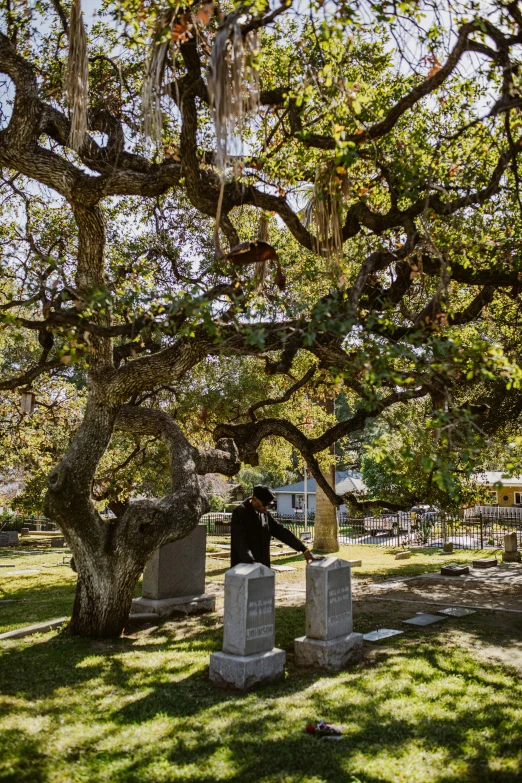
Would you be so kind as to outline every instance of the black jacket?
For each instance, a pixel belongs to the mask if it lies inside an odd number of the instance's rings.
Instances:
[[[270,568],[270,538],[274,537],[299,552],[305,552],[306,546],[292,532],[283,525],[275,520],[269,512],[259,515],[247,499],[233,511],[231,521],[231,567],[241,563],[249,563],[258,562]]]

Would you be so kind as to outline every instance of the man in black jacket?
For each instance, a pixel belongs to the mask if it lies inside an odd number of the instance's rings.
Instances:
[[[253,496],[245,501],[233,511],[231,522],[231,567],[241,563],[249,563],[258,562],[270,568],[270,540],[273,536],[297,551],[302,552],[307,562],[324,559],[319,556],[313,555],[307,547],[288,529],[283,525],[275,520],[268,511],[268,507],[275,497],[271,490],[267,486],[258,485],[253,488]]]

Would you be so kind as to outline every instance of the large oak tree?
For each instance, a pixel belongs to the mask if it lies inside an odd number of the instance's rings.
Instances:
[[[498,382],[501,398],[515,394],[520,373],[511,355],[492,340],[487,314],[503,313],[510,330],[518,317],[522,274],[519,158],[522,141],[519,48],[522,43],[522,13],[518,3],[492,3],[482,15],[463,2],[458,13],[437,3],[310,3],[300,11],[290,5],[193,3],[182,6],[130,0],[105,5],[85,36],[79,2],[37,0],[16,6],[3,2],[0,61],[4,82],[0,159],[4,177],[1,324],[26,346],[16,361],[5,364],[0,390],[25,389],[49,374],[69,384],[77,366],[88,374],[84,417],[64,455],[49,473],[45,512],[64,530],[79,569],[70,632],[95,637],[120,634],[142,566],[158,544],[187,535],[209,505],[199,477],[211,471],[234,476],[242,462],[254,464],[264,439],[282,437],[300,453],[333,503],[341,502],[320,471],[318,456],[392,406],[430,397],[440,433],[470,427],[474,412],[464,400],[455,405],[452,389],[482,379]],[[279,396],[250,399],[234,422],[222,416],[214,431],[215,445],[199,449],[165,403],[199,366],[238,361],[249,356],[262,362],[267,376],[284,378]],[[102,520],[92,498],[98,467],[117,432],[162,442],[170,458],[171,491],[162,498],[124,503],[113,521]],[[317,396],[327,388],[345,390],[351,401],[349,416],[315,436],[285,417],[270,416],[270,407],[305,391]]]

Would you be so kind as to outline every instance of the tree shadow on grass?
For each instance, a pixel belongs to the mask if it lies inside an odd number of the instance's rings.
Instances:
[[[58,636],[5,650],[0,675],[0,692],[15,699],[3,706],[3,713],[17,715],[19,726],[25,709],[51,718],[56,728],[60,712],[67,720],[68,698],[92,698],[91,713],[80,714],[78,720],[98,720],[98,701],[115,691],[119,697],[118,705],[101,707],[103,726],[98,742],[79,737],[70,754],[55,760],[46,754],[46,736],[37,739],[23,728],[13,734],[0,780],[42,783],[54,776],[56,763],[63,772],[70,765],[71,776],[91,782],[106,777],[115,783],[141,783],[145,780],[213,782],[219,778],[235,783],[322,781],[326,783],[349,783],[354,776],[362,783],[398,780],[413,756],[417,764],[438,764],[437,770],[421,779],[435,783],[518,783],[522,772],[522,742],[517,726],[517,706],[522,702],[521,682],[504,668],[483,664],[477,665],[471,654],[444,647],[445,624],[465,625],[468,632],[486,636],[487,630],[476,615],[461,621],[448,621],[433,630],[408,632],[378,657],[349,671],[332,674],[296,670],[293,664],[293,639],[304,632],[304,607],[277,607],[277,645],[288,651],[286,681],[249,694],[215,690],[208,681],[208,654],[221,648],[221,625],[215,614],[172,620],[140,637],[104,643]],[[322,718],[345,725],[346,736],[339,742],[320,742],[305,733],[305,726]],[[28,774],[27,758],[35,761],[33,777]],[[511,759],[510,768],[500,769],[502,759]],[[158,728],[152,740],[147,733],[157,722]],[[455,759],[463,760],[457,771],[452,766]],[[133,737],[132,752],[128,750],[129,736]],[[381,759],[382,772],[374,765]]]
[[[172,690],[171,697],[130,705],[113,716],[125,724],[153,719],[154,712],[176,719],[176,728],[163,737],[152,753],[145,750],[125,768],[115,780],[141,781],[161,758],[163,779],[168,780],[169,767],[176,780],[197,780],[206,783],[216,780],[216,771],[226,758],[227,766],[226,780],[235,783],[314,780],[330,783],[345,783],[354,775],[363,783],[377,783],[391,778],[361,769],[361,759],[385,758],[406,759],[412,747],[418,748],[418,756],[451,762],[460,757],[464,762],[458,771],[440,772],[426,780],[450,783],[489,781],[514,783],[520,779],[521,737],[514,731],[511,694],[495,695],[486,678],[461,677],[457,691],[446,675],[456,675],[451,670],[440,673],[438,660],[422,651],[410,649],[396,654],[390,669],[381,671],[377,683],[367,677],[361,667],[348,673],[325,675],[314,672],[297,672],[291,667],[285,683],[248,695],[215,691],[203,685],[200,672],[183,681],[188,691],[180,700]],[[321,716],[346,725],[346,736],[338,743],[319,742],[305,733],[305,725]],[[419,688],[432,680],[439,686],[434,710],[428,701],[418,697]],[[516,770],[499,771],[495,765],[502,758],[515,759]],[[414,670],[401,678],[398,674],[404,663],[404,657],[414,662]],[[425,679],[410,677],[421,664],[425,669]],[[302,716],[297,725],[292,713],[296,700]],[[417,697],[416,712],[413,716],[407,702]],[[489,736],[489,742],[473,742],[473,737]],[[465,697],[471,685],[476,689],[470,700]],[[492,730],[502,724],[504,729],[492,736]],[[491,697],[477,703],[478,695]],[[404,703],[404,716],[398,706],[400,701]]]
[[[44,752],[42,752],[40,740],[23,731],[12,729],[2,732],[0,760],[0,782],[5,783],[44,783],[47,779],[47,764],[48,760]]]
[[[6,585],[0,591],[0,598],[14,600],[14,603],[0,606],[0,627],[6,630],[15,625],[28,625],[70,615],[74,599],[76,580],[69,583],[46,585],[40,589],[35,588],[35,585],[13,589]]]

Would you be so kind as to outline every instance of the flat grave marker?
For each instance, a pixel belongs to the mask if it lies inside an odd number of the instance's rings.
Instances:
[[[378,641],[398,635],[403,634],[404,631],[392,629],[388,629],[384,628],[373,631],[363,635],[363,639],[366,641],[374,642]]]
[[[473,610],[462,607],[450,607],[445,609],[439,610],[439,613],[449,616],[456,617],[464,617],[476,613],[476,610]]]
[[[498,562],[496,558],[484,558],[472,561],[473,568],[480,569],[492,568],[497,566]]]
[[[449,565],[445,566],[442,566],[440,570],[441,575],[448,576],[460,576],[469,575],[470,571],[469,567],[460,565]]]
[[[448,618],[443,616],[423,613],[411,618],[402,621],[403,623],[416,626],[424,627],[447,619]]]

